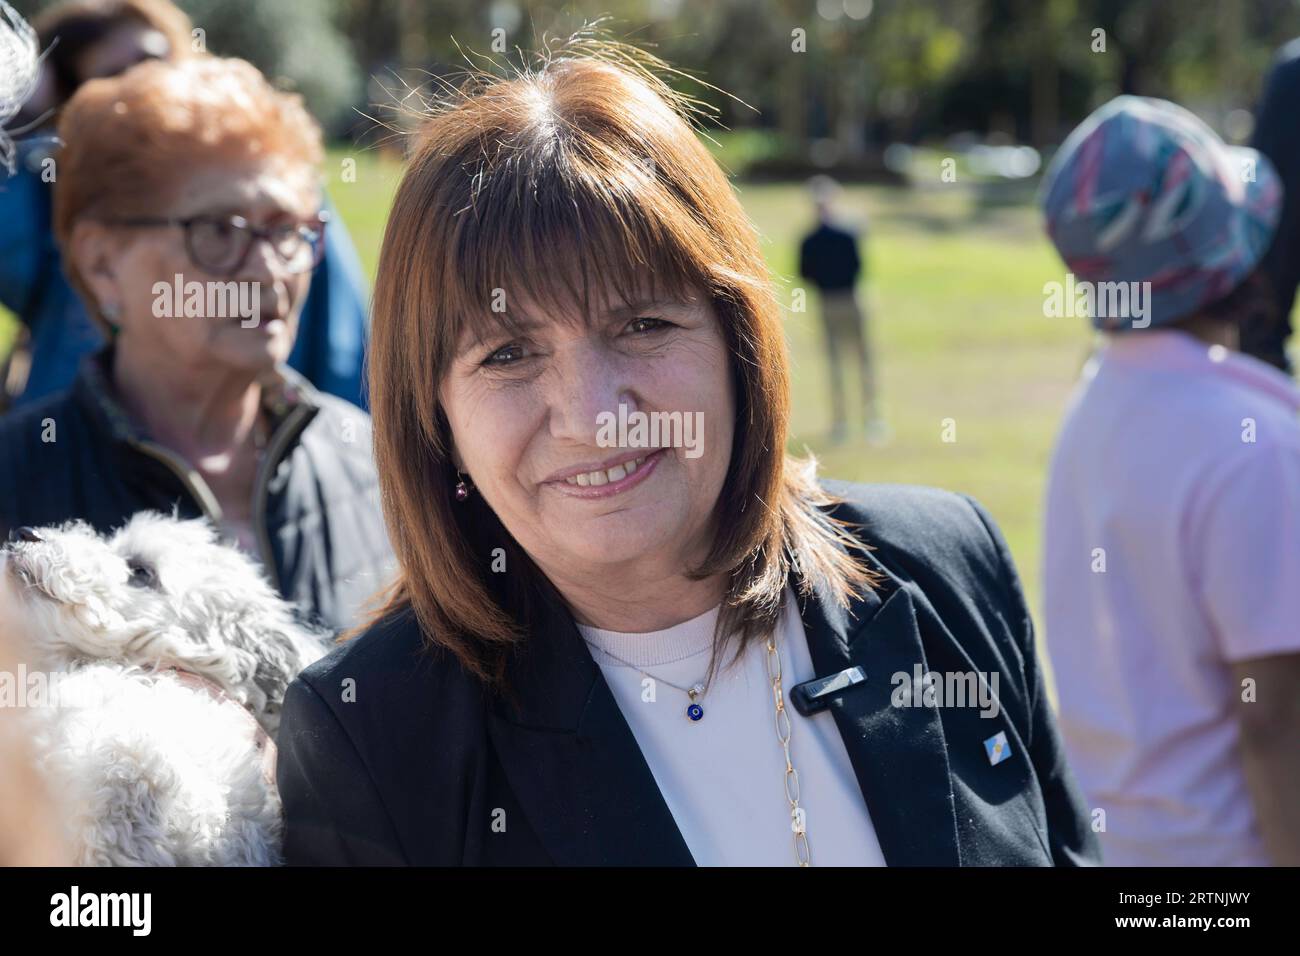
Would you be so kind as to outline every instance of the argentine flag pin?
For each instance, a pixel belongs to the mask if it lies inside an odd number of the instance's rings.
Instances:
[[[1007,740],[1005,730],[984,741],[984,745],[991,765],[996,765],[1011,756],[1011,749]]]

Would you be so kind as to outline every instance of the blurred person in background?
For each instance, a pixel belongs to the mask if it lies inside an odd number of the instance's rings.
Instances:
[[[1241,325],[1241,350],[1290,374],[1294,372],[1286,349],[1292,330],[1291,316],[1300,279],[1300,120],[1300,38],[1280,49],[1268,76],[1256,115],[1252,146],[1271,161],[1283,185],[1284,199],[1275,238],[1263,262],[1263,270],[1270,280],[1272,293],[1270,308],[1253,311],[1243,317]]]
[[[1042,189],[1047,231],[1076,282],[1097,283],[1093,323],[1107,338],[1073,397],[1052,458],[1046,504],[1045,622],[1068,754],[1084,788],[1107,864],[1220,866],[1300,863],[1300,485],[1300,391],[1278,369],[1238,352],[1237,318],[1267,305],[1271,291],[1259,265],[1273,236],[1282,202],[1281,186],[1270,162],[1252,150],[1227,148],[1194,114],[1165,101],[1123,96],[1102,107],[1070,135],[1048,172]],[[1125,295],[1106,294],[1100,283],[1123,284]]]
[[[816,285],[820,294],[822,330],[829,370],[832,417],[831,442],[840,443],[847,439],[849,433],[844,365],[856,367],[861,391],[866,437],[871,444],[879,444],[888,439],[888,427],[880,415],[876,395],[876,382],[867,316],[859,301],[856,286],[863,270],[859,249],[859,236],[840,223],[835,214],[835,204],[840,188],[829,176],[817,176],[809,184],[818,220],[817,227],[802,240],[799,259],[799,274]]]
[[[102,347],[104,339],[66,278],[51,226],[51,189],[65,171],[47,162],[57,145],[51,133],[62,106],[86,80],[117,75],[133,65],[151,59],[175,60],[195,55],[189,18],[168,0],[71,0],[51,7],[34,20],[44,58],[39,86],[10,128],[41,123],[43,132],[20,141],[20,165],[17,175],[0,185],[0,302],[21,320],[24,340],[9,358],[0,381],[0,407],[24,405],[69,387],[82,357]],[[344,227],[326,201],[325,210],[332,217],[321,266],[315,272],[289,364],[322,390],[364,407],[363,354],[368,331],[366,281],[357,254]]]
[[[143,509],[210,519],[225,538],[255,556],[278,592],[328,628],[348,627],[365,599],[385,582],[391,553],[382,523],[368,416],[354,405],[318,391],[287,365],[307,291],[324,245],[320,203],[321,132],[297,96],[277,92],[250,63],[204,56],[139,64],[120,76],[86,82],[62,111],[53,228],[70,281],[108,344],[84,358],[72,387],[0,417],[0,533],[81,519],[106,532]]]

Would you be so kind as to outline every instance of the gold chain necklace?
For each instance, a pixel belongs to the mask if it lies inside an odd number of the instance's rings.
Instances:
[[[794,838],[796,860],[800,867],[811,866],[810,848],[807,836],[806,813],[800,805],[800,792],[798,772],[792,764],[790,746],[792,727],[785,705],[782,683],[782,667],[775,631],[767,640],[767,674],[772,683],[775,711],[775,726],[778,740],[782,746],[786,764],[784,779],[785,793],[790,806],[791,826]]]

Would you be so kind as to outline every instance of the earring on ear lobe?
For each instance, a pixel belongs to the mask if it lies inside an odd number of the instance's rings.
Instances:
[[[115,333],[119,328],[118,321],[121,315],[121,311],[120,306],[113,304],[102,304],[99,310],[101,316]]]
[[[468,499],[470,491],[470,487],[467,483],[462,473],[457,469],[458,478],[460,479],[455,487],[455,496],[457,500],[462,502]]]

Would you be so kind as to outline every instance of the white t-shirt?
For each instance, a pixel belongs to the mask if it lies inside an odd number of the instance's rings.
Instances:
[[[704,682],[719,608],[666,630],[647,633],[620,633],[578,625],[641,749],[691,854],[700,866],[797,866],[790,808],[785,791],[785,756],[777,735],[772,686],[767,675],[765,642],[754,642],[736,664],[722,667],[700,702],[705,715],[698,722],[688,719],[689,697],[682,689]],[[804,718],[788,702],[792,686],[815,676],[793,590],[788,589],[777,641],[791,726],[790,759],[798,774],[812,865],[881,866],[886,865],[860,789],[832,713],[828,711]],[[735,645],[721,659],[729,664]]]

